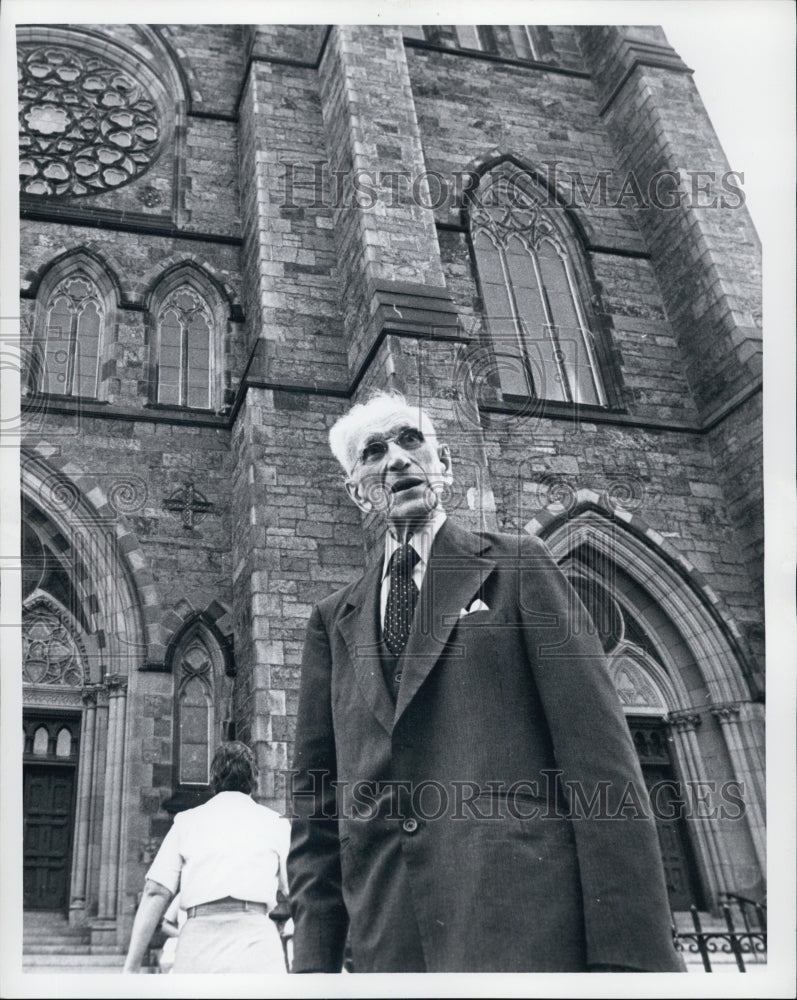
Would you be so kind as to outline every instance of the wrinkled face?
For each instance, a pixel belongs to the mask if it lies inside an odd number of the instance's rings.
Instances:
[[[427,519],[438,504],[439,494],[447,483],[451,483],[451,462],[448,447],[422,431],[418,411],[398,405],[394,410],[383,412],[360,428],[352,437],[350,444],[353,464],[346,486],[352,500],[365,512],[380,511],[395,529],[420,523]]]

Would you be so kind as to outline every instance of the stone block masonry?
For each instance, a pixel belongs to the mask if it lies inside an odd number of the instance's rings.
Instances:
[[[212,742],[231,732],[253,744],[261,765],[260,799],[283,810],[282,770],[291,765],[304,631],[315,602],[356,579],[382,542],[382,524],[350,503],[326,437],[334,420],[373,388],[397,388],[428,409],[453,455],[456,481],[443,500],[452,518],[472,530],[532,531],[554,540],[584,527],[579,547],[561,557],[569,570],[596,570],[600,538],[621,553],[607,580],[643,632],[669,710],[687,711],[697,730],[677,735],[678,766],[691,776],[743,777],[753,790],[752,823],[697,842],[709,897],[736,872],[759,878],[761,705],[763,651],[759,247],[745,210],[684,201],[671,211],[634,203],[660,171],[726,170],[725,161],[686,68],[658,28],[535,26],[536,60],[518,58],[508,25],[486,34],[489,51],[462,50],[452,26],[433,26],[404,39],[398,25],[112,25],[92,27],[85,44],[121,45],[155,73],[171,98],[162,112],[168,147],[148,171],[115,191],[80,198],[28,197],[22,226],[21,315],[30,335],[43,339],[46,323],[41,294],[53,266],[77,251],[92,274],[105,274],[108,321],[97,400],[33,396],[27,406],[28,452],[83,489],[85,505],[119,521],[111,534],[133,598],[110,608],[95,649],[107,651],[125,631],[146,637],[116,659],[130,663],[124,763],[102,744],[109,728],[109,697],[99,702],[89,804],[96,818],[91,850],[101,852],[103,816],[116,775],[124,771],[120,872],[106,858],[102,886],[120,885],[118,941],[124,944],[144,873],[169,825],[175,781],[175,677],[167,672],[171,639],[202,609],[225,645]],[[529,174],[556,205],[609,394],[609,406],[580,407],[501,395],[462,195],[463,181],[503,161]],[[157,282],[187,266],[212,300],[218,397],[207,411],[155,404]],[[87,593],[86,622],[96,620],[114,583],[104,562],[91,582],[76,562],[74,592]],[[26,497],[38,527],[59,515],[48,495]],[[580,504],[570,524],[562,517],[572,497]],[[186,504],[200,514],[192,525],[182,520]],[[69,545],[67,524],[49,536]]]

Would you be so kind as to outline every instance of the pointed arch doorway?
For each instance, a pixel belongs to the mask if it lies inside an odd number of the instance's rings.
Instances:
[[[668,727],[668,696],[662,689],[668,687],[662,673],[664,669],[656,642],[633,616],[627,604],[620,597],[613,567],[599,566],[594,553],[582,553],[566,563],[567,575],[588,611],[606,653],[609,671],[621,701],[642,771],[656,825],[670,905],[673,911],[688,910],[692,904],[704,908],[704,894],[684,813],[686,804]]]
[[[688,560],[665,549],[638,516],[612,510],[593,494],[582,499],[579,493],[566,510],[548,511],[526,525],[526,530],[544,537],[559,565],[573,583],[590,616],[584,627],[595,628],[606,652],[609,669],[632,733],[648,787],[658,788],[659,836],[674,910],[692,904],[714,911],[728,891],[753,897],[765,887],[763,824],[763,717],[749,681],[749,667],[734,641],[734,621],[721,616],[706,587],[691,579]],[[715,812],[726,786],[743,789],[744,807],[731,819]],[[709,786],[715,797],[708,811],[695,806],[695,789]]]
[[[129,686],[146,655],[147,643],[135,567],[131,567],[121,542],[126,538],[124,526],[104,499],[104,494],[71,465],[68,474],[51,465],[45,456],[56,450],[42,443],[22,449],[22,695],[24,738],[24,910],[45,909],[68,913],[69,923],[89,926],[92,947],[118,944],[124,931],[120,918],[129,840],[124,813],[129,753],[126,743]]]

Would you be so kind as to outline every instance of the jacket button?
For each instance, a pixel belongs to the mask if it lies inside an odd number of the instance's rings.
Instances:
[[[402,677],[402,673],[403,672],[399,671],[395,674],[394,679],[395,683],[400,684]]]
[[[409,818],[404,820],[402,826],[403,830],[408,834],[414,834],[418,828],[418,821],[414,818]]]

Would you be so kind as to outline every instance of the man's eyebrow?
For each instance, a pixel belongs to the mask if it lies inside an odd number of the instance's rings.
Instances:
[[[403,423],[392,426],[387,432],[374,432],[368,435],[362,444],[363,448],[368,446],[371,442],[384,441],[386,437],[392,437],[408,429],[420,432],[420,429],[409,423]]]

